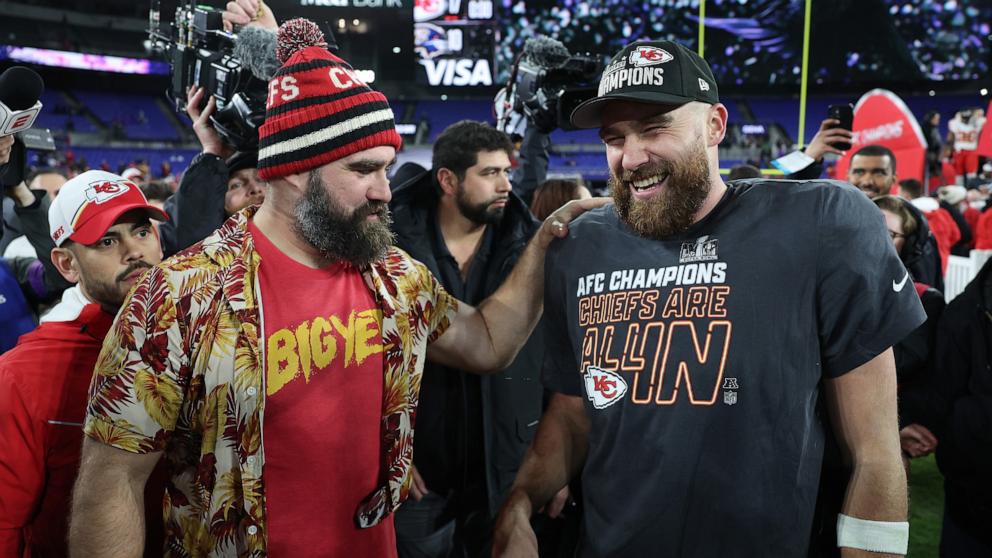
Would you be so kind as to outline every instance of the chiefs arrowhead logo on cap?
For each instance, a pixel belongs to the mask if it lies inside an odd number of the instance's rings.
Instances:
[[[638,67],[650,66],[665,63],[675,59],[672,55],[662,48],[650,46],[640,46],[629,53],[629,64]]]
[[[85,196],[88,201],[98,204],[104,203],[118,196],[125,194],[132,188],[137,188],[129,180],[101,180],[89,184],[85,191]]]

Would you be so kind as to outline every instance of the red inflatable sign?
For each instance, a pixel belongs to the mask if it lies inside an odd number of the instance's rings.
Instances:
[[[923,181],[926,144],[922,131],[914,115],[898,96],[890,91],[882,89],[874,89],[861,97],[854,109],[852,149],[837,161],[837,178],[846,179],[851,155],[862,147],[873,144],[887,147],[894,153],[897,163],[897,174],[899,179],[914,178]]]

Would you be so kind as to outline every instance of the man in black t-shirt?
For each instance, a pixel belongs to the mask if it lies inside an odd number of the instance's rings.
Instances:
[[[581,470],[585,514],[582,556],[778,557],[807,555],[824,442],[821,407],[829,408],[838,438],[854,470],[837,527],[844,556],[904,554],[908,536],[906,478],[901,464],[896,412],[896,381],[891,346],[922,323],[925,317],[909,276],[891,245],[880,213],[858,189],[840,182],[791,182],[754,179],[724,184],[718,174],[717,147],[726,132],[727,114],[706,61],[680,45],[666,41],[628,44],[606,67],[597,97],[577,107],[571,119],[579,127],[599,127],[607,152],[614,205],[592,211],[570,226],[569,241],[553,244],[546,258],[544,383],[554,395],[500,517],[495,535],[495,554],[537,556],[528,518]]]

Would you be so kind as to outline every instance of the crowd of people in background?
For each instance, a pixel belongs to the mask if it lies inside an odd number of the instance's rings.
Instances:
[[[431,165],[389,174],[401,143],[385,96],[357,80],[304,22],[282,27],[280,64],[257,151],[235,152],[209,123],[214,105],[198,87],[188,90],[188,113],[202,151],[179,176],[139,161],[93,169],[66,152],[5,190],[0,269],[0,485],[0,556],[109,556],[164,548],[183,555],[487,556],[507,555],[642,555],[658,551],[716,556],[736,547],[746,555],[839,556],[838,545],[869,550],[845,521],[882,523],[888,553],[904,547],[905,482],[912,460],[935,453],[945,480],[942,557],[992,556],[992,491],[984,477],[992,468],[992,351],[992,258],[949,305],[942,294],[949,258],[992,249],[992,162],[974,153],[985,116],[980,108],[962,107],[941,138],[938,113],[923,117],[930,183],[899,178],[900,161],[883,145],[866,145],[853,152],[843,185],[821,180],[849,132],[825,120],[804,152],[813,163],[778,182],[762,175],[772,152],[721,177],[717,147],[727,138],[727,114],[708,63],[685,47],[667,41],[625,45],[613,65],[625,63],[634,48],[668,49],[691,77],[709,85],[692,94],[605,87],[572,116],[576,126],[600,129],[611,173],[608,207],[582,179],[548,177],[548,131],[529,127],[525,138],[513,138],[484,122],[462,120],[434,140]],[[655,305],[671,319],[710,318],[706,349],[681,347],[675,323],[664,338],[646,309]],[[619,374],[646,369],[648,341],[683,353],[674,378]],[[560,30],[607,12],[604,4],[579,2],[541,16]],[[704,363],[719,330],[727,335],[720,375],[710,391],[687,368]],[[237,0],[224,17],[237,25],[259,20],[263,3]],[[0,137],[0,164],[7,164],[13,142]],[[719,429],[700,421],[698,411],[711,411]],[[705,526],[722,513],[719,536]],[[657,291],[642,288],[657,273]]]

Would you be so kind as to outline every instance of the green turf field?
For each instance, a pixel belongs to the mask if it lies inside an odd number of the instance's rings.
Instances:
[[[934,456],[912,460],[909,483],[910,489],[910,537],[908,558],[937,558],[943,513],[943,479],[937,467]]]

